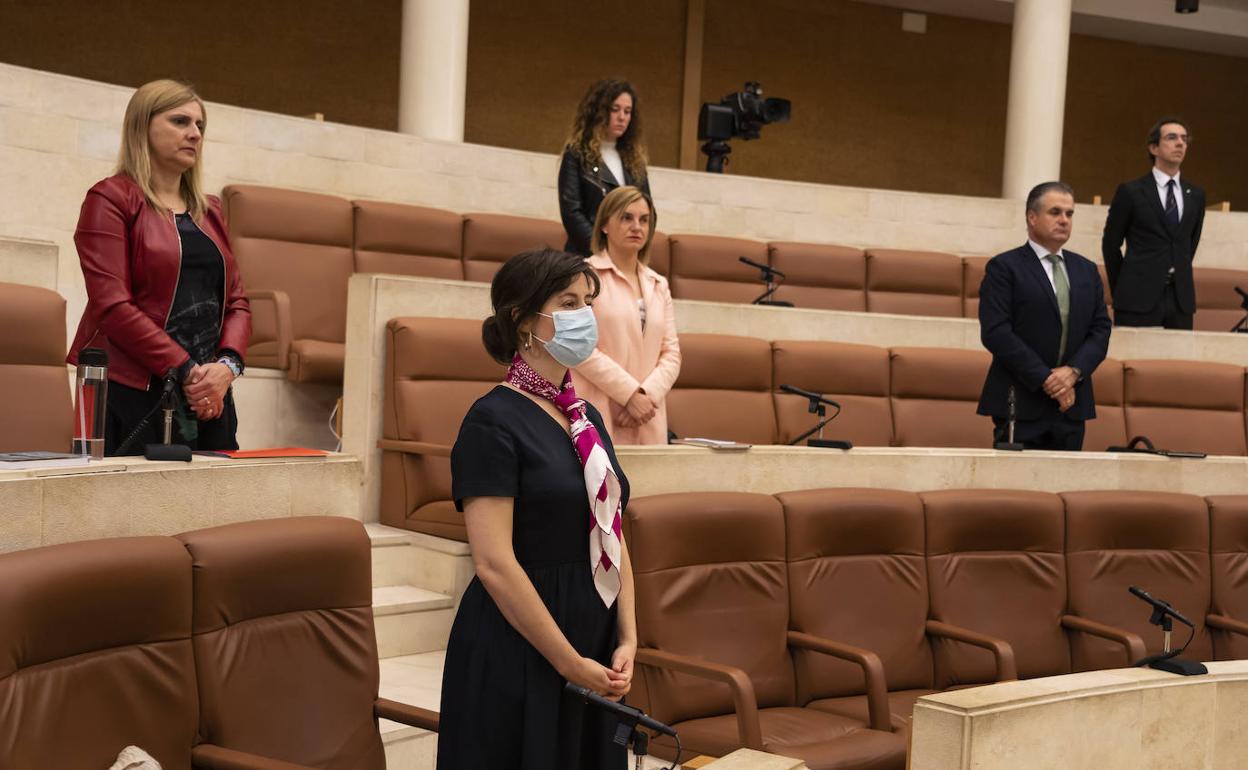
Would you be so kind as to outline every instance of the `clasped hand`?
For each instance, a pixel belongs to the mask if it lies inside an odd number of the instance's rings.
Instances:
[[[234,378],[232,371],[224,364],[215,362],[202,365],[198,364],[192,367],[183,383],[183,392],[187,403],[199,420],[216,419],[222,415],[224,397]]]
[[[573,671],[565,674],[565,678],[577,685],[585,687],[609,700],[618,701],[625,697],[631,688],[636,650],[635,645],[621,643],[613,653],[611,667],[604,666],[591,658],[583,657],[576,661]]]
[[[623,410],[616,419],[617,424],[623,427],[638,427],[647,423],[657,415],[658,404],[639,388],[629,399]]]
[[[1075,386],[1079,378],[1070,366],[1062,366],[1053,370],[1043,383],[1043,388],[1046,394],[1058,402],[1060,412],[1064,413],[1075,404]]]

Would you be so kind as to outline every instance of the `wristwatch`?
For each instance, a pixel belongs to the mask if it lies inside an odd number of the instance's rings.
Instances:
[[[231,356],[221,356],[216,362],[226,365],[230,370],[235,379],[239,378],[242,374],[242,369],[238,362]]]

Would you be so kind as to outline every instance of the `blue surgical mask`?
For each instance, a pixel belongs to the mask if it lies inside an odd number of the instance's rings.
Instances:
[[[598,339],[596,319],[590,306],[587,305],[576,310],[566,311],[557,311],[552,315],[538,313],[554,320],[555,332],[550,341],[539,339],[553,358],[562,365],[571,368],[579,365],[589,358],[596,346]]]

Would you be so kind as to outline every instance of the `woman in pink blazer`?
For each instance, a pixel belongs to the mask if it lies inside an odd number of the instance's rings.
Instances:
[[[668,281],[646,265],[648,250],[655,228],[655,215],[649,198],[636,187],[622,186],[607,194],[597,213],[591,245],[594,254],[587,260],[600,277],[601,291],[592,304],[598,328],[598,347],[588,360],[573,370],[576,392],[597,407],[615,444],[665,444],[667,440],[667,417],[664,399],[679,374],[681,357]]]

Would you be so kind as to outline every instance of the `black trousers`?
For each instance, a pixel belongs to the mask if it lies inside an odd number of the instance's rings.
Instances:
[[[1014,442],[1022,444],[1025,449],[1035,449],[1065,451],[1081,451],[1085,432],[1085,421],[1069,419],[1059,415],[1035,420],[1019,420],[1015,422]],[[1008,419],[994,417],[994,443],[1008,441]]]
[[[1173,280],[1168,280],[1161,299],[1157,306],[1146,312],[1128,311],[1114,308],[1114,325],[1126,327],[1155,327],[1159,326],[1169,329],[1192,330],[1194,315],[1185,313],[1179,307],[1176,290]]]
[[[109,381],[105,422],[105,455],[142,455],[146,444],[163,443],[163,413],[158,407],[162,390],[161,380],[155,378],[147,391]],[[231,390],[225,395],[223,413],[215,419],[196,422],[196,437],[190,440],[184,436],[175,415],[171,443],[188,445],[192,450],[218,450],[239,449],[236,438],[237,416]],[[178,407],[194,421],[194,413],[185,405],[180,388],[177,393]],[[134,437],[126,448],[118,452],[119,447],[134,433]]]

